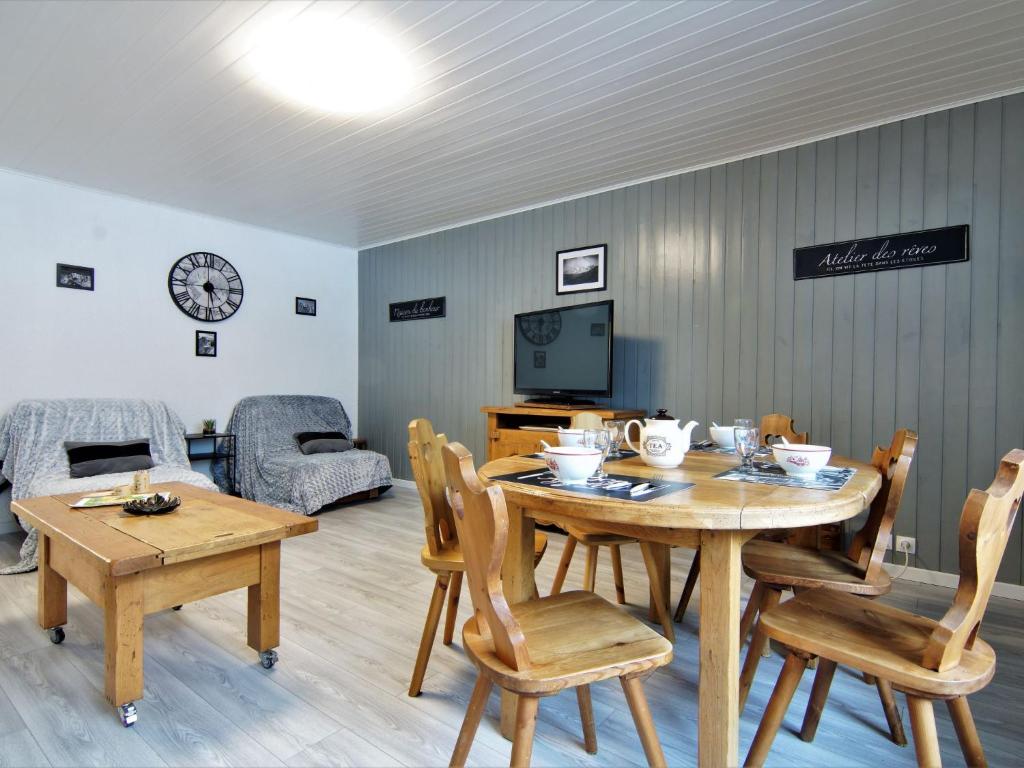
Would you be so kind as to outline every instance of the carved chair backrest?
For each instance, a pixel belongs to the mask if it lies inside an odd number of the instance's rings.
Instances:
[[[599,429],[603,427],[603,421],[600,415],[596,413],[583,411],[574,415],[571,420],[571,428],[576,429]]]
[[[408,451],[414,477],[423,505],[426,540],[429,552],[436,556],[447,546],[457,540],[457,534],[452,515],[446,496],[445,476],[441,449],[448,443],[445,434],[435,434],[431,421],[419,417],[408,424],[409,436]]]
[[[760,422],[760,433],[762,445],[770,445],[775,442],[780,442],[779,438],[784,437],[791,443],[807,444],[809,439],[808,432],[799,433],[795,431],[795,423],[793,418],[785,414],[779,413],[774,413],[763,416]]]
[[[922,665],[931,670],[945,671],[958,665],[964,648],[970,649],[976,639],[991,592],[1024,491],[1024,450],[1015,449],[1004,455],[992,484],[984,491],[971,489],[963,508],[959,530],[959,582],[952,605],[931,635],[922,660]]]
[[[916,449],[918,439],[916,433],[902,428],[895,433],[889,448],[875,447],[871,463],[882,475],[882,486],[872,502],[868,518],[864,526],[855,534],[846,555],[858,564],[868,580],[874,579],[882,568],[886,547],[901,501],[907,478]]]
[[[481,635],[490,640],[497,656],[507,665],[516,670],[526,670],[530,665],[526,642],[521,627],[512,614],[503,592],[501,570],[508,540],[508,516],[503,494],[498,486],[485,487],[478,478],[471,454],[462,444],[452,443],[442,449],[449,495],[464,559],[477,628]]]

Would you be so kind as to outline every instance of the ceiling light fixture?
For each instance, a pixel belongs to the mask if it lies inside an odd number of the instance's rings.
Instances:
[[[304,14],[281,27],[267,30],[248,57],[261,79],[279,94],[287,98],[324,111],[354,115],[370,113],[398,104],[414,85],[413,69],[408,57],[394,42],[367,24],[348,18],[326,18],[318,14]]]

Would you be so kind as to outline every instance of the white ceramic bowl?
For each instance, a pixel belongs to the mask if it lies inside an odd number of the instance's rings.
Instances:
[[[600,463],[602,452],[596,449],[573,446],[559,446],[545,449],[543,453],[545,461],[549,469],[564,483],[580,484],[595,473]]]
[[[774,444],[772,449],[775,460],[788,474],[800,476],[814,475],[827,464],[831,455],[831,448],[826,446],[791,444]]]
[[[559,428],[558,432],[559,442],[560,446],[583,446],[584,440],[584,429],[567,429]]]
[[[734,427],[710,426],[709,428],[710,438],[717,446],[725,448],[733,448],[735,445],[735,438]]]

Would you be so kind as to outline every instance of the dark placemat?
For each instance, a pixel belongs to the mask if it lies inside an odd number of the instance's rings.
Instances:
[[[745,469],[738,466],[715,475],[715,479],[721,479],[778,486],[833,491],[842,489],[857,470],[850,468],[825,467],[814,476],[805,478],[788,475],[778,464],[754,461],[752,469]]]
[[[630,450],[620,450],[620,456],[613,456],[609,455],[605,460],[605,463],[622,460],[633,458],[638,456],[639,454]],[[535,453],[521,456],[523,458],[539,459],[543,460],[544,457],[542,453]]]
[[[693,483],[674,482],[665,480],[649,481],[657,489],[637,496],[630,496],[628,487],[618,490],[609,490],[596,484],[580,485],[569,485],[553,484],[554,476],[551,472],[538,472],[523,471],[492,477],[493,481],[515,482],[536,487],[552,488],[588,496],[613,498],[626,501],[646,502],[675,492],[693,487]],[[641,478],[609,474],[605,481],[622,481],[632,485],[645,481]]]

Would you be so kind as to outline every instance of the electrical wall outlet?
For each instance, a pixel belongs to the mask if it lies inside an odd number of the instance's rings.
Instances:
[[[907,536],[901,536],[897,535],[895,539],[896,543],[896,551],[911,554],[916,554],[916,538]]]

